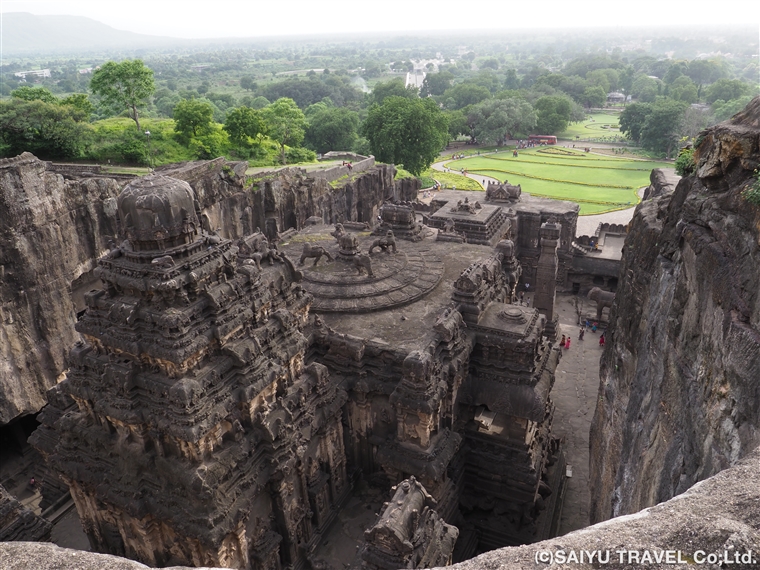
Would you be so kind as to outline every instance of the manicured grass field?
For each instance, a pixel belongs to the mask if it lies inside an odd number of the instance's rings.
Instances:
[[[480,191],[484,190],[483,186],[475,180],[458,174],[441,172],[428,169],[422,173],[422,177],[429,177],[436,180],[446,189],[456,188],[457,190]],[[457,161],[461,162],[465,161]]]
[[[626,137],[619,131],[619,113],[595,113],[588,116],[584,121],[572,124],[563,132],[556,136],[560,139],[576,140],[576,136],[581,140],[615,140],[622,141]]]
[[[533,149],[519,151],[519,157],[513,157],[512,151],[447,162],[446,166],[456,170],[464,168],[470,173],[488,176],[514,184],[520,184],[523,190],[534,195],[580,203],[582,215],[593,214],[629,208],[639,202],[638,189],[649,184],[649,176],[652,169],[673,167],[669,163],[618,158],[585,153],[560,147],[541,147]]]

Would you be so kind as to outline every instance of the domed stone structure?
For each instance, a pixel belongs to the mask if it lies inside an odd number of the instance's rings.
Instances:
[[[195,238],[198,222],[195,212],[195,195],[189,184],[184,181],[160,175],[152,175],[134,180],[123,190],[118,199],[118,211],[123,231],[135,251],[150,251],[161,250],[189,243]]]

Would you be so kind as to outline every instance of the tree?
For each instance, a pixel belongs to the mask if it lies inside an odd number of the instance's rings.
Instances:
[[[649,77],[644,74],[640,74],[633,80],[631,91],[631,95],[636,98],[641,102],[653,102],[658,94],[660,89],[659,87],[660,81],[654,78]]]
[[[566,129],[572,116],[573,107],[573,103],[565,97],[559,96],[547,96],[539,98],[535,103],[534,107],[537,113],[537,118],[536,129],[538,133],[550,135],[560,133]]]
[[[611,90],[611,82],[606,70],[598,69],[599,70],[589,71],[586,76],[586,79],[590,87],[600,86],[603,90],[605,95]]]
[[[669,99],[663,98],[652,104],[651,111],[646,118],[640,134],[640,141],[643,147],[652,151],[665,153],[668,159],[676,142],[680,138],[679,129],[687,104]]]
[[[510,99],[495,99],[484,101],[475,106],[468,115],[468,121],[476,138],[480,143],[491,144],[495,143],[500,144],[505,140],[512,138],[517,134],[527,134],[536,124],[537,116],[532,106],[522,99],[512,98]]]
[[[240,85],[243,89],[253,91],[259,87],[252,77],[248,76],[243,76],[240,80]]]
[[[440,96],[450,87],[454,77],[450,72],[445,71],[433,74],[427,74],[425,78],[419,95],[423,97],[432,96]]]
[[[326,108],[318,110],[310,117],[309,124],[305,134],[305,145],[319,153],[323,153],[333,150],[351,150],[356,142],[359,123],[359,118],[357,113],[342,107],[337,108]]]
[[[20,100],[29,101],[39,100],[44,102],[54,104],[59,102],[55,95],[46,88],[42,87],[37,87],[23,86],[12,91],[11,96]]]
[[[183,99],[176,104],[173,113],[175,124],[174,130],[184,141],[189,141],[190,139],[210,132],[214,111],[212,104],[207,101],[199,99]]]
[[[92,92],[100,96],[104,104],[117,112],[126,109],[131,119],[135,121],[138,131],[141,131],[139,120],[139,109],[146,105],[149,97],[155,92],[155,87],[153,71],[144,65],[141,59],[125,60],[119,63],[110,61],[94,72],[90,85]]]
[[[750,85],[739,80],[733,79],[720,79],[706,89],[705,99],[708,104],[712,104],[719,100],[727,101],[739,98],[750,93]]]
[[[469,83],[460,83],[446,90],[442,96],[444,104],[448,109],[461,109],[469,105],[474,105],[491,97],[491,92],[486,87]]]
[[[410,99],[392,96],[385,99],[382,106],[375,104],[369,110],[367,118],[362,127],[362,133],[369,141],[372,152],[379,161],[400,164],[414,175],[418,175],[432,164],[448,140],[448,120],[432,98]]]
[[[266,134],[266,123],[261,112],[246,106],[241,106],[228,112],[223,129],[227,132],[232,143],[239,147],[248,148]]]
[[[88,115],[73,106],[48,103],[38,99],[29,101],[18,98],[0,102],[0,155],[4,157],[15,156],[25,151],[31,152],[43,159],[70,159],[81,158],[85,153],[92,134],[91,127],[87,123]]]
[[[62,105],[66,105],[71,106],[81,111],[87,118],[94,112],[94,108],[86,93],[74,93],[63,99],[58,102]]]
[[[291,98],[280,98],[273,103],[262,109],[262,115],[268,128],[269,136],[280,145],[280,159],[282,164],[286,164],[285,146],[298,146],[303,140],[307,124],[304,114]]]
[[[697,86],[686,76],[682,75],[675,79],[668,88],[668,96],[675,100],[691,104],[697,102],[698,91]]]
[[[635,103],[626,107],[621,114],[619,120],[620,130],[634,142],[638,144],[640,140],[641,131],[647,118],[651,112],[651,104],[647,103]]]
[[[607,93],[602,86],[590,86],[585,88],[583,93],[582,102],[587,108],[598,107],[602,107],[607,99]]]
[[[448,119],[449,127],[449,135],[451,139],[455,139],[461,135],[472,136],[472,130],[468,122],[466,114],[461,110],[456,110],[452,111],[445,111],[444,113]]]
[[[410,99],[414,99],[418,97],[418,90],[412,86],[406,87],[403,80],[400,77],[386,82],[380,82],[375,85],[372,91],[372,99],[377,105],[382,105],[385,99],[392,96],[402,97]]]
[[[506,73],[504,84],[504,88],[508,90],[519,89],[520,85],[520,81],[518,77],[515,69],[509,69]]]

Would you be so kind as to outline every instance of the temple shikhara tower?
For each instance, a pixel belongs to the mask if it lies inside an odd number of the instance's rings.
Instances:
[[[295,267],[269,250],[260,234],[242,240],[246,251],[262,249],[268,258],[260,271],[260,255],[241,256],[239,245],[200,230],[191,187],[177,180],[154,175],[134,182],[118,197],[119,214],[126,241],[99,262],[104,288],[88,294],[88,310],[77,326],[85,341],[73,349],[68,379],[54,389],[61,394],[45,411],[45,424],[57,420],[54,434],[46,431],[38,444],[69,486],[88,536],[96,550],[118,554],[156,565],[179,564],[272,569],[295,564],[334,516],[335,508],[348,492],[340,412],[347,394],[332,381],[324,365],[303,363],[308,341],[302,331],[311,298],[294,281]]]
[[[339,514],[358,488],[370,485],[391,500],[356,545],[357,563],[372,570],[449,564],[493,548],[539,540],[555,533],[564,482],[564,459],[551,430],[554,408],[550,395],[560,351],[552,344],[554,288],[560,225],[547,221],[553,213],[522,202],[519,193],[484,204],[454,194],[442,198],[426,226],[409,203],[385,202],[374,233],[363,223],[306,226],[283,237],[258,231],[227,240],[223,230],[212,231],[188,182],[153,174],[129,183],[118,198],[119,237],[97,264],[102,287],[86,293],[87,309],[76,326],[83,339],[71,350],[68,377],[52,389],[33,442],[71,492],[92,548],[159,566],[180,564],[268,570],[322,567],[321,551]],[[516,293],[524,271],[537,289],[535,309],[518,303]]]

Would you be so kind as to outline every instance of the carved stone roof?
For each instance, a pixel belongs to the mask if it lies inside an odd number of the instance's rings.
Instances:
[[[135,250],[160,250],[191,241],[196,229],[198,221],[195,212],[195,194],[187,182],[160,175],[151,175],[135,179],[126,186],[118,198],[118,211],[123,231]]]

